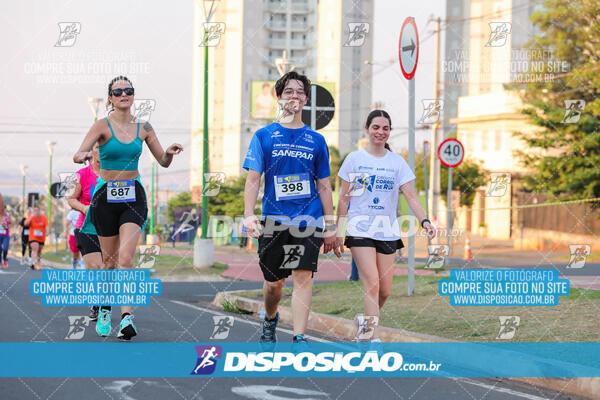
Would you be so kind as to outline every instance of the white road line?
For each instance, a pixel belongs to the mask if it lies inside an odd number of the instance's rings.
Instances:
[[[197,306],[187,303],[175,300],[169,300],[174,303],[201,311],[209,313],[215,315],[223,315],[224,312],[219,312]],[[258,322],[234,317],[235,320],[252,325],[260,327],[263,325]],[[316,337],[309,335],[305,335],[305,337],[313,341],[320,342],[329,342],[329,341]],[[287,333],[293,336],[293,331],[288,329],[278,327],[277,330],[278,331]]]
[[[470,379],[460,378],[452,378],[455,380],[468,384],[485,388],[489,390],[493,390],[499,392],[508,394],[524,398],[531,400],[550,400],[547,398],[525,393],[517,391],[511,389],[503,388],[476,381]]]

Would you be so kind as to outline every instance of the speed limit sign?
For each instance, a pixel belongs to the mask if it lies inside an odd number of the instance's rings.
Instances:
[[[449,138],[442,142],[438,148],[438,157],[443,165],[449,168],[454,168],[458,166],[462,163],[464,156],[464,148],[462,144],[459,140],[453,138]]]

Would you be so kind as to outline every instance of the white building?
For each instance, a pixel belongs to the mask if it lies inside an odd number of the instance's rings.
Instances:
[[[217,2],[217,8],[210,22],[224,24],[224,32],[215,46],[208,47],[209,63],[208,72],[209,172],[225,172],[227,177],[238,176],[243,172],[242,163],[254,131],[273,121],[276,105],[271,86],[280,75],[275,64],[285,50],[287,58],[299,73],[304,74],[315,83],[325,83],[327,88],[333,88],[336,116],[321,132],[329,144],[338,147],[342,154],[354,150],[362,132],[361,124],[370,110],[371,101],[370,66],[363,61],[372,59],[372,29],[373,1],[332,0],[328,1],[306,0],[266,0],[260,1],[222,0]],[[202,153],[204,74],[204,14],[202,1],[195,0],[193,97],[192,101],[191,170],[190,185],[196,199],[201,187],[203,158]],[[349,42],[349,22],[362,22],[368,29],[363,45],[353,46],[357,41]],[[215,29],[222,29],[222,24]]]

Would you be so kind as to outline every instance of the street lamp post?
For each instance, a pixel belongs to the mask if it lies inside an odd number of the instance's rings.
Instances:
[[[51,196],[52,174],[52,166],[53,152],[56,145],[56,142],[45,141],[49,152],[49,173],[48,177],[47,198],[47,207],[46,214],[49,220],[51,215]]]
[[[22,174],[22,200],[23,204],[22,209],[22,216],[24,219],[25,215],[26,205],[26,200],[25,196],[26,192],[26,175],[28,167],[24,165],[21,164],[20,167]]]
[[[208,172],[208,144],[209,146],[208,137],[208,28],[205,24],[204,29],[204,83],[203,87],[204,91],[203,112],[203,151],[202,196],[202,208],[201,233],[201,239],[207,239],[208,219],[208,215],[207,211],[208,203],[208,198],[204,194],[206,187],[206,176]],[[216,10],[216,0],[203,0],[205,22],[208,23],[212,17]]]
[[[216,8],[216,0],[203,0],[204,24],[203,36],[204,58],[203,104],[203,147],[202,155],[203,159],[202,164],[202,203],[201,225],[200,230],[194,241],[194,252],[193,263],[196,268],[209,268],[213,266],[214,260],[214,244],[212,240],[207,238],[208,228],[208,197],[206,196],[207,182],[207,177],[209,169],[209,154],[208,149],[209,145],[208,136],[208,69],[208,49],[209,29],[208,24],[215,12]]]
[[[97,120],[97,116],[99,107],[103,100],[103,98],[88,97],[88,104],[90,105],[92,112],[94,116],[94,122],[98,121]]]

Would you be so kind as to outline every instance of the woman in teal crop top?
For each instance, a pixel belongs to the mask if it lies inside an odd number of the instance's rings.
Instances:
[[[139,178],[138,163],[142,150],[142,143],[146,142],[149,149],[159,164],[166,168],[171,164],[173,157],[183,151],[181,144],[173,144],[164,151],[150,122],[137,122],[131,112],[134,101],[134,89],[130,80],[123,76],[117,76],[108,85],[107,117],[95,122],[85,137],[78,151],[73,157],[74,163],[83,163],[92,160],[92,148],[96,141],[99,145],[100,172],[85,221],[80,232],[90,234],[97,234],[102,252],[104,268],[134,268],[136,247],[145,224],[148,210],[145,192]],[[122,317],[117,337],[128,340],[137,334],[137,329],[133,323],[132,306],[121,306]],[[111,306],[107,304],[101,306],[96,328],[97,333],[102,336],[108,335],[111,329]]]

